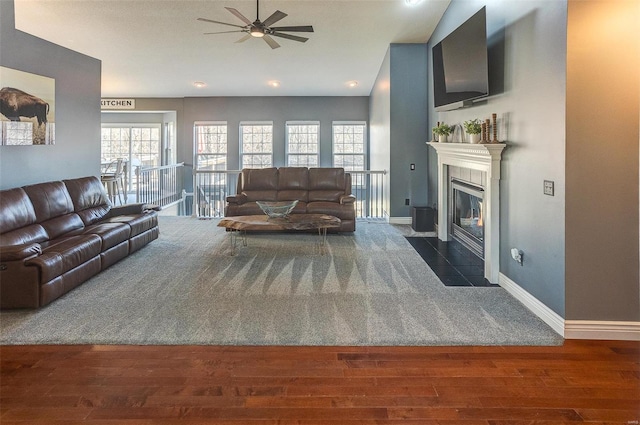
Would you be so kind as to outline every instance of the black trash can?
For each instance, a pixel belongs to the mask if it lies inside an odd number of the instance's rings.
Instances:
[[[419,232],[427,232],[434,231],[434,209],[430,207],[423,207],[415,206],[411,208],[412,218],[412,230]]]

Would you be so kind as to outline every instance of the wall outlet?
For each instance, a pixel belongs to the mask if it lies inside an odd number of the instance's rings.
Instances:
[[[544,180],[544,187],[543,192],[545,195],[554,196],[554,181]]]
[[[411,199],[407,198],[405,200],[405,205],[408,206],[410,205],[410,200]]]

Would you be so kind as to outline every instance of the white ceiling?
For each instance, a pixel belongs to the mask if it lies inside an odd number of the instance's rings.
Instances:
[[[260,19],[264,20],[277,9],[289,14],[274,26],[313,25],[315,33],[293,33],[310,38],[304,43],[273,37],[282,47],[273,50],[262,40],[252,38],[241,44],[233,43],[244,34],[203,35],[204,32],[234,30],[227,26],[197,21],[198,17],[242,25],[242,21],[226,10],[225,6],[235,8],[251,20],[255,19],[255,0],[15,0],[16,28],[23,31],[102,60],[102,97],[269,96],[368,96],[390,43],[426,43],[451,0],[424,0],[418,5],[410,6],[401,0],[260,0]],[[275,88],[267,85],[272,80],[279,80],[282,86]],[[206,82],[205,88],[194,88],[194,81]],[[358,80],[356,88],[348,88],[347,81]]]

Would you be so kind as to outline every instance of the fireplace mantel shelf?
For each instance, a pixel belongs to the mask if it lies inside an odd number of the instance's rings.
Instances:
[[[448,167],[453,166],[479,170],[487,174],[487,184],[483,187],[484,193],[484,244],[485,278],[492,283],[498,283],[499,265],[499,213],[500,199],[499,187],[501,154],[506,145],[502,143],[478,144],[427,142],[427,145],[431,146],[436,150],[438,159],[438,223],[448,223],[450,215],[450,196],[451,188]],[[438,239],[445,241],[450,239],[449,225],[438,226]]]
[[[507,145],[503,143],[475,144],[465,143],[454,143],[426,142],[426,144],[433,147],[437,152],[439,162],[449,165],[475,169],[487,172],[489,178],[500,178],[500,163],[502,151]]]

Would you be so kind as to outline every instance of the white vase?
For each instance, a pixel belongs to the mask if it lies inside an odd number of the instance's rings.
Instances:
[[[468,134],[469,138],[469,142],[473,144],[476,144],[480,142],[481,134]]]
[[[446,135],[438,135],[438,142],[442,143],[446,143],[447,141],[448,136]]]

